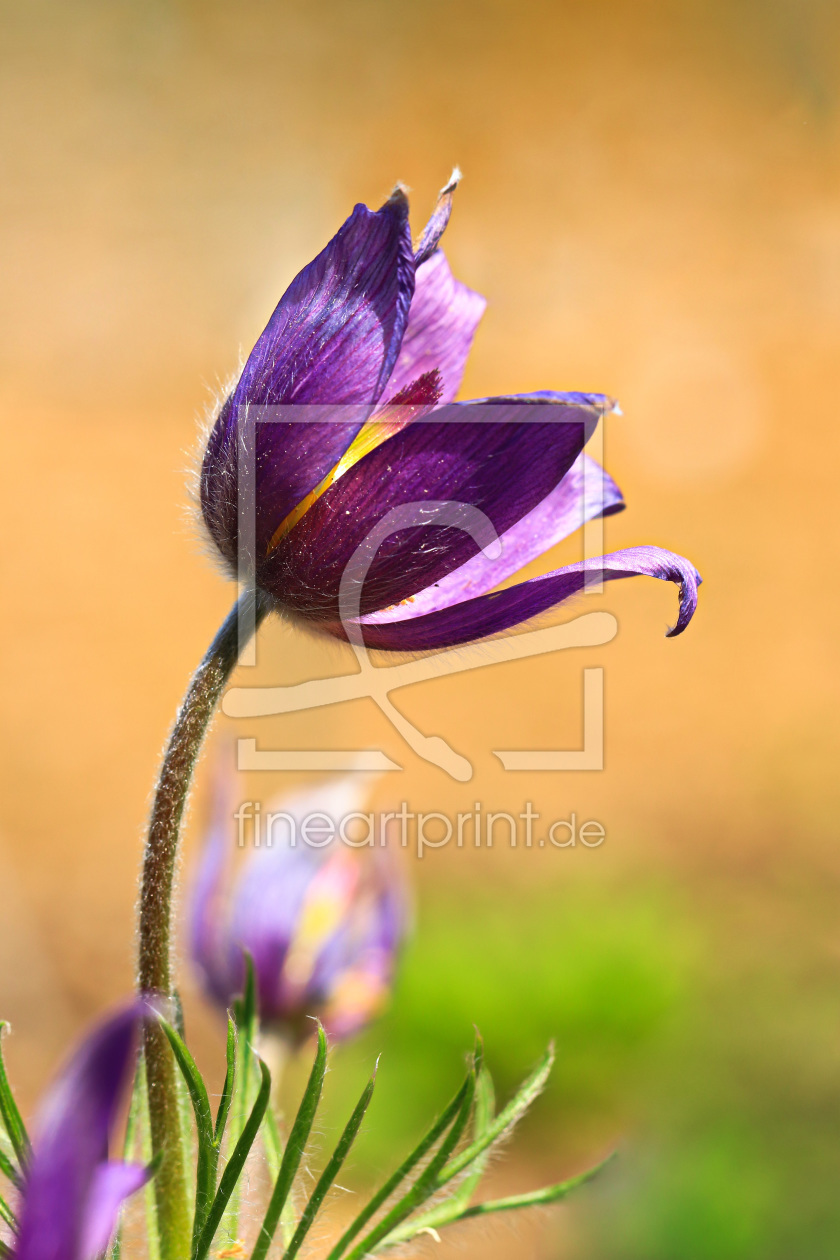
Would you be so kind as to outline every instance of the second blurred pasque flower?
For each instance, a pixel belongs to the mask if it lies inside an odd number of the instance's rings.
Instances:
[[[264,814],[262,830],[238,871],[232,871],[232,853],[238,842],[233,780],[222,779],[191,894],[190,949],[210,998],[227,1010],[245,986],[245,953],[253,958],[259,1016],[263,1025],[294,1041],[312,1032],[311,1016],[319,1016],[331,1038],[340,1039],[359,1031],[379,1012],[389,995],[397,952],[405,931],[407,914],[406,890],[391,853],[382,849],[357,851],[333,839],[325,847],[313,847],[300,837],[301,822],[316,815],[322,834],[326,818],[336,825],[364,808],[365,792],[359,774],[333,780],[316,789],[274,803]],[[276,820],[270,830],[264,824],[273,814]]]

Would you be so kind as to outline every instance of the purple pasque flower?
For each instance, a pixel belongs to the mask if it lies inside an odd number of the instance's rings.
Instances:
[[[364,821],[373,844],[374,815],[361,813],[366,796],[359,774],[339,778],[275,803],[271,809],[258,812],[250,801],[236,809],[232,781],[222,776],[212,818],[193,885],[189,931],[191,953],[209,996],[225,1010],[244,989],[246,952],[253,960],[260,1021],[295,1040],[311,1032],[311,1016],[320,1017],[330,1037],[341,1039],[361,1030],[380,1010],[389,996],[398,949],[407,925],[406,891],[391,853],[380,847],[364,851],[340,842],[354,816]],[[229,872],[231,849],[246,842],[246,829],[254,828],[253,842],[238,873]]]
[[[496,586],[591,518],[622,510],[622,493],[582,451],[600,418],[616,405],[604,394],[545,392],[454,402],[485,300],[455,279],[438,244],[449,217],[457,174],[445,189],[415,249],[410,244],[407,199],[399,187],[378,212],[359,204],[331,241],[288,287],[223,405],[208,440],[201,473],[201,506],[206,527],[231,569],[244,558],[255,582],[285,610],[314,627],[388,651],[449,646],[508,629],[566,600],[584,587],[590,574],[605,581],[645,574],[679,585],[679,615],[670,635],[682,633],[694,613],[700,576],[686,559],[655,546],[634,547],[495,591]],[[340,598],[343,579],[388,514],[409,506],[415,513],[381,540],[356,577],[351,615]],[[238,456],[247,447],[253,472],[243,496],[253,495],[253,536],[239,540]],[[468,514],[461,523],[441,508],[462,505]]]
[[[135,1061],[136,1033],[142,1012],[137,1004],[119,1012],[88,1035],[54,1082],[39,1111],[34,1134],[32,1157],[26,1170],[19,1212],[19,1230],[11,1248],[14,1260],[92,1260],[106,1251],[113,1235],[122,1201],[141,1187],[150,1175],[144,1166],[108,1161],[108,1147]]]

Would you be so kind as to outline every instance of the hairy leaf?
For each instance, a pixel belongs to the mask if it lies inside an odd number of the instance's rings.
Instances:
[[[329,1253],[327,1260],[339,1260],[351,1242],[395,1192],[398,1187],[436,1144],[452,1124],[460,1112],[468,1081],[467,1077],[458,1091],[418,1144],[356,1217]]]
[[[20,1170],[25,1170],[31,1151],[29,1140],[25,1126],[8,1082],[2,1051],[2,1037],[9,1024],[5,1022],[0,1020],[0,1115],[16,1156]]]
[[[324,1200],[347,1156],[357,1135],[374,1090],[377,1067],[375,1067],[373,1073],[346,1126],[333,1153],[316,1185],[302,1214],[301,1219],[287,1249],[284,1254],[284,1260],[292,1260],[296,1255]]]
[[[172,1049],[189,1093],[194,1111],[198,1149],[196,1179],[195,1213],[193,1227],[193,1248],[197,1240],[214,1198],[218,1153],[214,1140],[213,1119],[207,1089],[192,1056],[179,1033],[161,1016],[157,1016]]]
[[[615,1157],[613,1152],[608,1157],[592,1168],[563,1182],[535,1191],[475,1205],[466,1209],[456,1219],[460,1220],[492,1213],[550,1204],[565,1198],[568,1194],[595,1177]]]
[[[233,1097],[236,1075],[236,1054],[237,1042],[236,1027],[232,1017],[228,1015],[226,1055],[226,1072],[216,1117],[213,1136],[215,1146],[219,1149],[223,1138]]]
[[[473,1066],[464,1083],[460,1105],[454,1121],[436,1153],[409,1190],[355,1248],[349,1253],[348,1260],[358,1260],[367,1255],[413,1212],[434,1193],[438,1187],[440,1173],[460,1140],[471,1113],[475,1094],[477,1067]]]
[[[193,1251],[193,1260],[205,1260],[218,1227],[234,1189],[237,1185],[247,1157],[259,1131],[269,1100],[271,1085],[270,1072],[262,1060],[258,1060],[261,1077],[261,1083],[254,1105],[232,1152],[220,1180],[218,1189]]]
[[[0,1148],[0,1172],[17,1187],[20,1187],[22,1180],[8,1155]]]
[[[543,1090],[554,1061],[553,1046],[549,1046],[539,1063],[511,1100],[487,1127],[482,1135],[478,1137],[452,1160],[443,1170],[438,1183],[441,1187],[465,1170],[479,1156],[501,1138],[505,1136],[525,1113]]]
[[[306,1146],[319,1103],[326,1069],[327,1043],[323,1028],[319,1022],[317,1048],[312,1070],[283,1154],[278,1175],[252,1256],[252,1260],[264,1260],[280,1219]]]
[[[3,1197],[0,1195],[0,1219],[13,1229],[17,1228],[17,1221],[14,1213]]]

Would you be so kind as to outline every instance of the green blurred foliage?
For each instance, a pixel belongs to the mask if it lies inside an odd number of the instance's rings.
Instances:
[[[507,1097],[551,1038],[557,1042],[557,1062],[550,1085],[507,1152],[512,1170],[523,1153],[534,1185],[581,1170],[616,1145],[620,1158],[568,1207],[578,1222],[572,1253],[566,1236],[556,1255],[622,1260],[829,1260],[840,1237],[840,1007],[832,958],[814,966],[814,941],[833,919],[833,899],[781,870],[733,898],[725,880],[628,880],[625,876],[576,877],[559,883],[425,887],[421,892],[416,932],[405,953],[393,1004],[383,1020],[360,1039],[336,1050],[327,1089],[323,1142],[337,1134],[377,1053],[383,1052],[376,1094],[346,1182],[357,1186],[377,1180],[428,1123],[455,1088],[476,1027],[480,1028],[501,1099]],[[290,1071],[290,1096],[301,1087],[303,1062]]]
[[[590,1240],[586,1255],[605,1260],[788,1260],[792,1257],[825,1260],[836,1255],[840,1224],[840,1002],[836,972],[836,875],[806,875],[794,860],[776,857],[733,894],[725,871],[696,887],[692,912],[708,926],[677,1016],[649,1050],[646,1077],[634,1102],[637,1119],[611,1177],[600,1182],[580,1205]]]
[[[543,1108],[544,1124],[549,1126],[551,1110],[574,1108],[584,1113],[614,1105],[623,1073],[675,1002],[680,991],[682,964],[678,950],[662,953],[668,915],[667,899],[646,892],[612,894],[583,884],[578,887],[524,888],[514,898],[486,888],[473,889],[468,902],[459,888],[424,897],[417,934],[407,952],[394,1005],[383,1026],[367,1039],[384,1045],[410,1101],[398,1123],[419,1122],[452,1080],[476,1026],[485,1039],[488,1060],[501,1094],[509,1092],[551,1039],[557,1041],[558,1063],[554,1073],[550,1108]]]
[[[376,1054],[383,1056],[371,1118],[358,1147],[360,1174],[383,1164],[418,1134],[456,1086],[477,1028],[483,1037],[499,1096],[507,1097],[552,1039],[557,1043],[557,1061],[548,1091],[526,1124],[532,1148],[562,1160],[561,1126],[573,1150],[592,1142],[595,1155],[614,1137],[625,1097],[646,1053],[683,996],[692,948],[689,933],[675,914],[673,898],[664,890],[601,887],[582,882],[555,887],[520,887],[513,896],[491,886],[471,886],[469,898],[461,887],[429,889],[421,899],[417,929],[406,950],[393,1003],[385,1018],[361,1039],[335,1053],[341,1070],[330,1079],[329,1114],[337,1125]],[[290,1089],[297,1088],[301,1067],[297,1064]]]

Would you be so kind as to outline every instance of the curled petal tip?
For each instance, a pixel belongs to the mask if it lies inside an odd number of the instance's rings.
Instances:
[[[585,588],[588,574],[593,574],[603,582],[643,575],[674,583],[681,593],[678,620],[668,633],[671,638],[685,630],[696,610],[699,576],[693,566],[681,556],[654,546],[640,546],[565,566],[551,573],[500,590],[458,600],[412,618],[365,625],[365,640],[368,646],[390,650],[424,650],[447,647],[496,634],[521,624],[580,593]]]
[[[665,637],[672,638],[682,634],[689,624],[696,610],[698,601],[697,596],[698,587],[702,582],[702,576],[689,565],[680,582],[679,591],[679,611],[676,623],[667,630]]]

